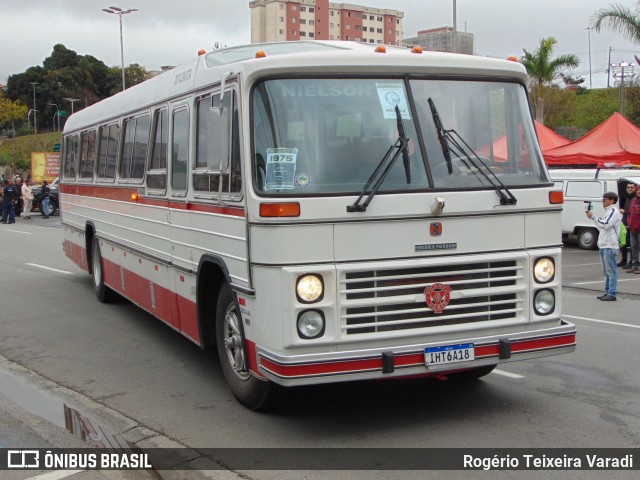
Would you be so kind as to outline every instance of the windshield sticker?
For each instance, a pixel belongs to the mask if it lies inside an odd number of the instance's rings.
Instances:
[[[294,183],[298,148],[269,148],[267,151],[267,156],[266,175],[265,190],[290,190],[295,188]]]
[[[306,173],[299,173],[295,178],[295,182],[297,186],[302,187],[306,187],[310,185],[311,184],[311,180],[310,176]]]
[[[406,97],[403,88],[402,84],[376,84],[379,98],[385,119],[396,119],[395,107],[398,106],[401,114],[402,119],[410,120],[411,118]]]

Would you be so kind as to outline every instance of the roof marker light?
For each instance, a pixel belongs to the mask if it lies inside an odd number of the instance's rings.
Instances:
[[[375,52],[378,53],[387,53],[386,51],[386,47],[383,45],[379,45],[375,48]]]
[[[421,46],[417,45],[415,46],[413,46],[412,50],[411,48],[411,53],[420,54],[424,53],[423,52],[423,50]]]
[[[519,62],[519,59],[515,56],[511,55],[513,56],[509,56],[505,59],[513,62]]]
[[[202,49],[201,48],[198,52],[198,56],[201,56],[205,54],[206,52],[206,50]]]
[[[266,57],[266,52],[261,50],[259,51],[257,51],[255,55],[255,58],[262,58]]]

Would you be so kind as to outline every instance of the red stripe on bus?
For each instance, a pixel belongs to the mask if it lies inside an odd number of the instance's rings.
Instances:
[[[138,204],[172,208],[172,209],[216,214],[239,217],[245,217],[245,210],[241,208],[225,207],[200,203],[139,196],[137,187],[118,187],[111,185],[82,185],[64,184],[60,186],[61,193],[66,194],[112,200]],[[132,198],[134,195],[136,199]]]

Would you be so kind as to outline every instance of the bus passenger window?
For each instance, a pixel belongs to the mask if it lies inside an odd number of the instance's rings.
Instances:
[[[76,175],[77,162],[78,152],[78,135],[74,135],[66,139],[65,161],[64,170],[64,178],[68,180],[75,179]]]
[[[112,180],[115,178],[115,174],[117,154],[117,147],[119,135],[119,127],[116,123],[111,125],[100,127],[100,151],[97,178]]]
[[[96,154],[96,131],[94,130],[81,133],[81,149],[80,160],[79,177],[83,179],[92,179],[95,164]]]
[[[142,179],[144,172],[144,166],[147,152],[150,124],[148,114],[140,117],[126,119],[123,124],[123,134],[124,138],[123,149],[119,172],[122,179]]]

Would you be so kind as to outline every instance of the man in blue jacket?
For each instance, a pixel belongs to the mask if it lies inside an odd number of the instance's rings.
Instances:
[[[614,192],[606,192],[603,196],[603,204],[605,211],[602,217],[594,215],[592,211],[586,211],[587,217],[591,219],[599,230],[598,244],[601,261],[605,275],[605,294],[596,297],[602,301],[617,301],[617,270],[616,259],[619,248],[619,237],[621,218],[621,214],[614,206],[618,200],[618,195]]]
[[[1,223],[5,224],[9,223],[10,224],[15,223],[15,218],[14,201],[17,197],[17,191],[14,185],[12,185],[9,179],[4,179],[4,185],[2,201],[2,219]]]

